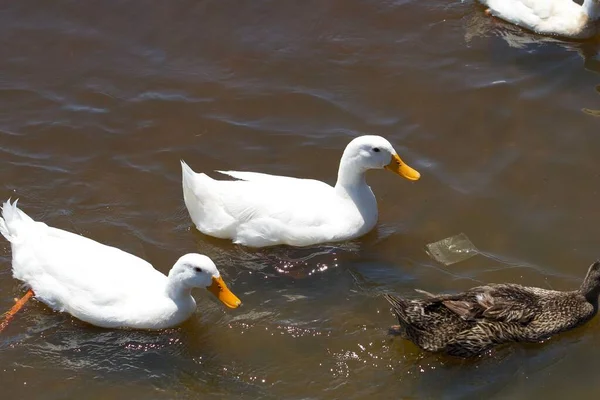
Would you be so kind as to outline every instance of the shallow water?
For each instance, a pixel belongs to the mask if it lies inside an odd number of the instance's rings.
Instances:
[[[561,289],[576,288],[588,265],[600,255],[600,210],[598,197],[600,132],[600,43],[544,39],[484,16],[483,8],[470,1],[318,1],[286,2],[182,1],[157,4],[138,1],[29,1],[0,4],[0,198],[14,197],[31,217],[143,256],[164,273],[182,253],[197,251],[213,257],[231,288],[245,303],[239,310],[227,310],[198,289],[199,312],[181,327],[154,333],[97,329],[32,301],[0,337],[0,386],[6,399],[246,398],[250,399],[477,398],[597,398],[598,321],[539,345],[504,346],[482,360],[460,361],[421,352],[411,344],[386,336],[387,327],[395,322],[379,293],[390,291],[412,295],[415,286],[430,291],[458,291],[483,282],[512,282]],[[368,180],[379,200],[380,221],[375,231],[353,242],[299,249],[282,247],[252,251],[193,231],[181,197],[179,158],[196,170],[237,169],[316,178],[333,184],[341,151],[352,137],[366,132],[387,136],[407,163],[421,172],[422,180],[412,183],[383,171],[370,172]],[[447,267],[434,261],[425,252],[426,244],[463,232],[483,254]],[[8,309],[23,290],[10,274],[10,250],[6,241],[0,242],[0,309]]]

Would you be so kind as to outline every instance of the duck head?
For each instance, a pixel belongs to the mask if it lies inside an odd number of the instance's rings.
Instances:
[[[393,147],[388,140],[380,136],[372,135],[365,135],[353,139],[347,146],[343,154],[340,166],[340,174],[342,174],[342,169],[352,169],[359,173],[363,173],[371,169],[386,169],[412,181],[417,181],[420,177],[420,173],[415,170],[402,161]]]
[[[586,276],[580,288],[581,293],[586,297],[588,301],[593,302],[597,302],[598,298],[600,294],[600,259],[594,262],[589,268]]]
[[[229,308],[237,308],[241,303],[238,297],[233,294],[226,285],[213,261],[209,257],[199,254],[191,253],[180,257],[171,270],[168,277],[170,281],[178,283],[182,288],[189,289],[196,287],[204,287]]]

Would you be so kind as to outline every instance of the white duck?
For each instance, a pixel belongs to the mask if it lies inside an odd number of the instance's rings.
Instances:
[[[487,13],[504,20],[543,35],[563,36],[567,38],[582,39],[594,36],[598,33],[598,27],[594,23],[600,16],[600,0],[585,0],[581,6],[572,0],[478,0],[488,8]]]
[[[420,179],[420,174],[402,161],[390,143],[382,137],[368,135],[355,138],[347,145],[340,162],[337,182],[334,187],[317,180],[278,176],[255,172],[217,171],[240,180],[234,181],[217,181],[202,173],[195,173],[185,162],[181,161],[184,200],[192,220],[199,231],[215,237],[231,239],[236,243],[254,247],[261,247],[282,244],[297,246],[306,246],[319,243],[349,240],[365,234],[375,226],[378,218],[377,200],[365,179],[365,173],[371,169],[387,169],[413,181]]]
[[[111,328],[163,329],[181,323],[193,314],[197,305],[190,290],[195,287],[205,287],[231,309],[241,305],[240,300],[228,289],[211,259],[201,254],[186,254],[175,263],[167,276],[153,268],[151,264],[142,259],[118,249],[60,229],[50,227],[41,222],[36,222],[17,207],[17,202],[6,201],[3,206],[0,221],[0,232],[12,245],[12,268],[14,277],[26,283],[33,291],[36,298],[55,310],[67,312],[79,319],[97,326]]]

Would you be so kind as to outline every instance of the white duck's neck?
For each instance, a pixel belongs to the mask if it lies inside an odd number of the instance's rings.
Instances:
[[[359,220],[349,220],[345,222],[355,225],[359,223],[367,232],[376,224],[378,216],[377,203],[375,196],[366,182],[366,169],[357,164],[352,158],[342,157],[338,173],[338,178],[335,187],[336,194],[341,198],[353,203],[360,216]]]
[[[191,298],[191,292],[192,288],[184,284],[184,282],[176,277],[172,276],[168,276],[167,284],[166,289],[166,293],[170,298],[176,302],[187,299]]]
[[[592,21],[597,20],[600,16],[600,2],[597,2],[597,0],[585,0],[582,5],[582,7],[584,11]]]
[[[350,159],[344,154],[341,159],[338,174],[338,178],[335,187],[336,192],[340,195],[349,195],[352,197],[353,193],[358,193],[368,188],[365,176],[366,170],[361,168],[351,159]]]

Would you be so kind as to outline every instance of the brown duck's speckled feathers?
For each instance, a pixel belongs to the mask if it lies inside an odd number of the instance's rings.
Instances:
[[[499,344],[511,342],[537,342],[556,334],[576,327],[588,321],[596,314],[600,289],[600,259],[590,266],[587,274],[581,286],[578,290],[564,292],[511,284],[491,284],[473,288],[460,294],[436,295],[420,290],[416,290],[427,297],[423,299],[405,299],[388,294],[384,295],[393,308],[400,325],[397,330],[400,335],[427,351],[440,352],[459,357],[470,357],[478,355]]]

